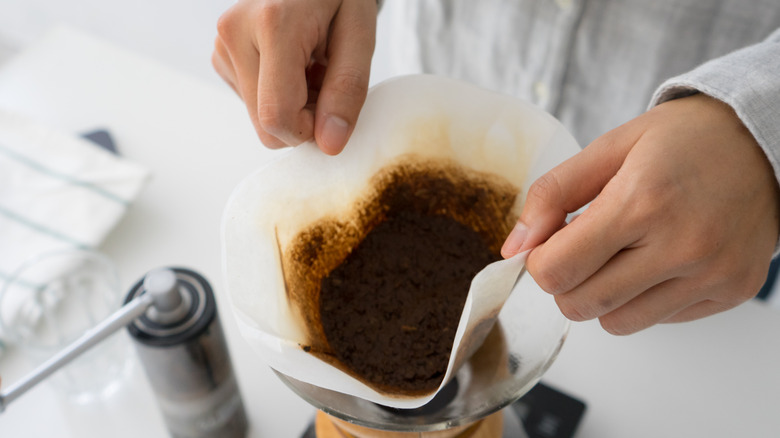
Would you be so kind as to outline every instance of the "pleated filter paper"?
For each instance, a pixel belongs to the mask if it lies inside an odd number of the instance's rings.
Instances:
[[[383,196],[377,188],[399,180],[410,193],[411,202],[428,213],[449,215],[479,232],[495,253],[519,216],[528,188],[535,179],[580,150],[575,140],[555,118],[530,103],[453,80],[421,74],[389,80],[371,88],[350,141],[341,155],[327,156],[310,143],[296,147],[247,177],[235,189],[225,209],[222,226],[223,262],[228,300],[243,336],[258,354],[258,360],[295,379],[395,408],[413,408],[426,404],[481,344],[510,294],[524,293],[516,282],[523,273],[526,253],[489,264],[473,278],[452,346],[448,366],[438,389],[422,394],[397,393],[370,383],[328,357],[329,344],[322,330],[318,304],[321,279],[346,258],[371,228],[383,220],[388,210],[378,203]],[[422,175],[432,175],[456,190],[446,194],[416,187],[411,180]],[[483,189],[492,196],[463,198]],[[537,351],[528,351],[525,356],[530,360]],[[543,323],[533,329],[546,330]]]

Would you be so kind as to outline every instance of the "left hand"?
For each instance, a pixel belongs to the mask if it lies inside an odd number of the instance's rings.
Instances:
[[[595,140],[590,146],[541,177],[530,188],[519,222],[505,243],[501,253],[506,257],[534,247],[527,260],[528,271],[542,288],[553,295],[564,316],[575,321],[599,318],[604,329],[613,334],[630,334],[661,322],[690,321],[729,309],[753,297],[764,283],[778,237],[780,197],[774,173],[763,151],[729,106],[705,95],[699,94],[662,104]],[[565,216],[592,201],[591,205],[575,220],[565,226]]]
[[[220,17],[212,60],[215,69],[243,100],[258,136],[266,147],[277,148],[296,145],[313,138],[323,152],[333,155],[340,153],[350,137],[367,94],[371,61],[375,43],[377,4],[374,0],[239,0]]]

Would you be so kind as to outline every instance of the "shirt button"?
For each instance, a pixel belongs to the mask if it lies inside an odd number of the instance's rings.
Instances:
[[[567,11],[571,9],[573,5],[573,0],[555,0],[555,2],[560,9],[564,11]]]
[[[536,81],[533,85],[533,91],[538,103],[542,105],[546,104],[549,98],[549,87],[544,82],[540,81]]]

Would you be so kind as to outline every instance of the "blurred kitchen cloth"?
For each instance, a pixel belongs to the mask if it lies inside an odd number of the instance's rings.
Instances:
[[[149,169],[111,153],[110,139],[103,133],[92,133],[92,137],[107,147],[101,147],[91,141],[44,126],[16,114],[0,110],[0,290],[25,261],[48,252],[77,248],[88,249],[97,247],[113,228],[139,193],[149,177]],[[2,351],[3,336],[0,332],[0,351]]]

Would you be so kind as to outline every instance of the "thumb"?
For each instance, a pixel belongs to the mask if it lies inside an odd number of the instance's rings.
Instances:
[[[328,45],[328,63],[317,102],[315,121],[315,140],[321,150],[332,155],[338,154],[345,146],[353,130],[367,93],[371,61],[375,43],[376,23],[376,7],[374,2],[358,1],[344,1],[332,24],[332,31]]]
[[[592,201],[621,167],[626,155],[635,141],[626,142],[617,132],[619,128],[600,137],[576,155],[565,161],[537,179],[529,188],[520,218],[503,245],[501,252],[503,257],[508,258],[518,253],[531,249],[544,242],[564,225],[566,216]],[[613,141],[619,137],[621,142]]]

